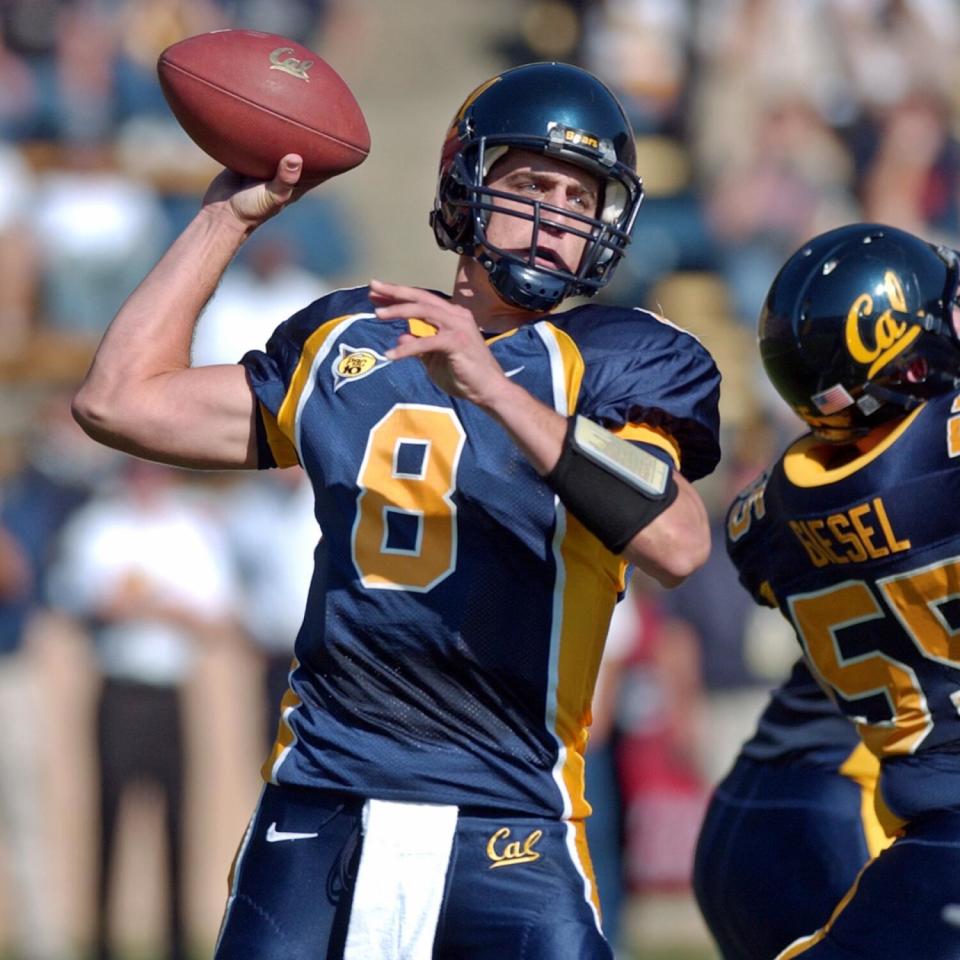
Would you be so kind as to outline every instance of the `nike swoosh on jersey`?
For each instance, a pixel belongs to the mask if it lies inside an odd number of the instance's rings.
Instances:
[[[266,840],[271,843],[284,841],[288,841],[315,838],[319,835],[315,832],[311,833],[281,831],[277,830],[276,823],[272,822],[269,826],[266,835]]]
[[[522,365],[514,369],[505,373],[506,377],[510,378],[520,373],[525,369],[525,365]]]

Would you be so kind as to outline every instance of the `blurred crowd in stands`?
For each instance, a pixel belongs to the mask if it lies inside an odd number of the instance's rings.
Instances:
[[[190,146],[167,109],[154,75],[157,54],[172,41],[229,25],[264,29],[324,50],[334,20],[349,13],[350,0],[0,0],[0,865],[0,947],[18,948],[17,960],[64,960],[91,943],[103,959],[124,931],[124,904],[137,904],[120,886],[116,837],[127,788],[149,784],[164,799],[163,918],[154,923],[171,959],[213,935],[196,887],[214,877],[210,914],[226,893],[221,877],[255,790],[255,768],[272,730],[318,533],[298,470],[239,478],[178,472],[132,461],[89,442],[69,419],[68,400],[108,319],[194,210],[215,166]],[[753,333],[764,293],[782,261],[810,236],[840,223],[868,219],[960,247],[960,5],[951,0],[507,0],[511,13],[490,53],[495,68],[538,59],[563,59],[592,69],[619,92],[634,122],[646,195],[628,257],[602,299],[654,309],[702,337],[723,371],[724,461],[702,488],[715,524],[714,552],[705,568],[670,594],[638,582],[624,601],[598,696],[592,766],[596,851],[610,925],[616,932],[619,903],[654,892],[687,890],[692,846],[708,792],[750,731],[764,697],[795,658],[794,642],[776,616],[753,608],[724,555],[722,525],[725,506],[800,429],[763,381]],[[193,363],[234,362],[293,311],[337,284],[362,282],[369,274],[355,217],[319,190],[253,236],[200,322]],[[223,815],[226,848],[190,854],[199,836],[182,811],[203,805],[189,779],[226,781],[216,724],[240,726],[239,798]],[[262,543],[283,536],[289,546],[282,565],[266,563]],[[216,681],[214,664],[233,669],[244,663],[246,680]],[[422,162],[433,165],[446,119],[441,118]],[[215,721],[217,682],[233,691]]]

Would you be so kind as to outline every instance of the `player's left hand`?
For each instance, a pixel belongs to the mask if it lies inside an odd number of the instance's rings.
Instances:
[[[512,386],[485,342],[472,313],[468,310],[424,289],[372,280],[370,284],[370,295],[377,317],[382,320],[418,318],[436,330],[434,336],[419,336],[409,333],[401,334],[395,347],[386,353],[392,361],[416,356],[422,361],[434,383],[450,395],[467,399],[483,407],[491,407],[495,393],[505,385],[508,389]]]

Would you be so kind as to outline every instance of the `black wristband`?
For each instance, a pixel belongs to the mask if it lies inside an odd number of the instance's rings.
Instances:
[[[636,534],[670,506],[678,495],[678,487],[669,466],[649,452],[616,436],[581,416],[570,417],[561,454],[556,466],[543,478],[568,510],[613,553],[620,554]]]

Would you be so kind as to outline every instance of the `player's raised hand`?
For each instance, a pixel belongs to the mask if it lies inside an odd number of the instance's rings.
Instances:
[[[229,170],[223,170],[211,183],[203,200],[203,205],[220,204],[246,226],[252,228],[275,215],[288,203],[298,198],[305,192],[306,188],[298,187],[302,171],[303,160],[298,154],[287,154],[279,161],[274,178],[269,181],[258,181],[243,177]]]
[[[513,386],[488,348],[471,312],[467,308],[454,304],[442,297],[423,289],[373,280],[370,284],[370,295],[377,317],[382,320],[415,318],[423,321],[436,331],[433,336],[420,336],[410,333],[401,334],[395,347],[386,353],[392,361],[416,356],[423,362],[432,380],[448,394],[467,399],[483,407],[489,407],[498,391]]]

